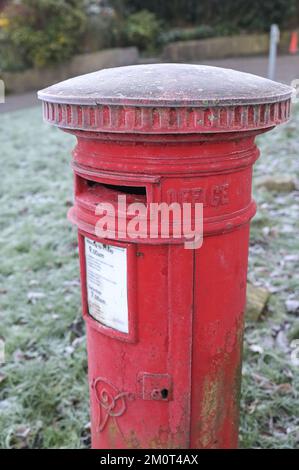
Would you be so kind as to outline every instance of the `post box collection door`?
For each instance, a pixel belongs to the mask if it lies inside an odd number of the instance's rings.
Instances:
[[[252,167],[259,154],[255,141],[256,136],[287,120],[290,113],[291,88],[248,74],[213,67],[179,64],[152,64],[103,70],[62,82],[38,93],[43,103],[44,119],[77,137],[77,144],[73,152],[72,167],[75,175],[74,204],[68,216],[78,227],[83,313],[86,322],[92,426],[92,447],[97,448],[235,448],[238,440],[240,376],[250,220],[256,209],[251,194]],[[151,204],[198,204],[203,208],[203,244],[195,249],[185,248],[186,233],[176,237],[173,230],[164,238],[160,226],[153,237],[149,231]],[[129,209],[132,204],[145,206],[146,211],[141,217],[134,237],[127,228],[135,223]],[[102,236],[98,235],[99,208],[106,204],[107,232]]]

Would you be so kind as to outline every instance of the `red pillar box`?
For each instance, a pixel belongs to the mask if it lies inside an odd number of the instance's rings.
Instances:
[[[256,210],[251,194],[252,166],[259,154],[254,137],[289,119],[291,88],[253,75],[207,66],[175,64],[156,64],[103,70],[62,82],[38,93],[43,103],[44,120],[77,136],[72,163],[75,176],[75,200],[68,217],[78,228],[81,274],[83,313],[86,322],[92,423],[92,444],[95,448],[236,448],[238,440],[239,392],[249,233],[249,223]],[[153,203],[176,203],[179,209],[189,202],[192,208],[189,217],[194,223],[195,205],[203,208],[203,244],[195,249],[187,245],[191,235],[190,227],[180,235],[181,219],[175,214],[165,222],[170,234],[163,232],[161,219],[153,234],[148,233]],[[128,233],[136,221],[129,207],[145,207],[134,237]],[[104,219],[107,231],[102,236],[96,228]],[[119,215],[113,227],[113,213]]]

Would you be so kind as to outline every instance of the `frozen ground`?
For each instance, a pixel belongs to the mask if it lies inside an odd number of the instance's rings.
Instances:
[[[0,367],[0,447],[63,448],[85,447],[89,445],[88,393],[86,375],[86,359],[84,339],[84,326],[81,320],[76,235],[65,216],[72,199],[72,181],[69,152],[74,143],[72,137],[42,123],[40,108],[34,108],[0,115],[1,166],[2,170],[0,193],[0,336],[6,341],[6,363]],[[280,193],[254,188],[259,210],[252,226],[249,271],[249,278],[254,284],[266,287],[272,292],[268,309],[259,322],[247,324],[245,337],[240,445],[244,447],[275,448],[296,448],[299,443],[299,366],[291,361],[293,340],[299,337],[299,224],[299,191]],[[292,178],[299,177],[298,136],[299,110],[289,124],[259,138],[262,156],[256,166],[255,176],[289,174]]]

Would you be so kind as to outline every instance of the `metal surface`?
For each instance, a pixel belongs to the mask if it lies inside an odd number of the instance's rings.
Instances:
[[[289,87],[279,83],[274,83],[264,78],[233,70],[201,65],[179,64],[149,64],[143,65],[122,67],[111,69],[106,69],[67,80],[40,91],[38,95],[40,99],[55,103],[90,105],[108,104],[137,106],[141,105],[152,106],[198,106],[202,107],[241,104],[256,104],[276,102],[290,97]]]
[[[92,444],[94,448],[229,448],[237,447],[243,324],[246,292],[249,222],[256,209],[251,194],[252,166],[260,154],[254,142],[256,135],[289,118],[291,88],[244,74],[207,67],[165,64],[152,66],[127,67],[98,73],[57,85],[39,94],[44,101],[45,119],[73,133],[77,138],[72,165],[75,176],[75,200],[68,217],[78,226],[83,314],[86,321],[92,422]],[[145,202],[149,208],[150,202],[202,202],[204,206],[204,243],[198,251],[184,249],[184,239],[174,238],[170,232],[169,239],[156,238],[130,239],[124,232],[117,241],[108,237],[100,241],[95,234],[95,207],[98,202],[109,202],[115,207],[119,193],[127,194],[128,202]],[[103,325],[89,315],[85,246],[85,237],[109,246],[115,245],[127,250],[128,334]],[[218,119],[210,119],[218,108]],[[122,213],[123,223],[129,219]]]
[[[289,118],[291,87],[249,74],[221,68],[196,65],[174,64],[154,64],[107,69],[65,81],[41,91],[37,94],[44,102],[44,119],[50,123],[63,128],[97,132],[134,133],[143,133],[162,134],[167,133],[222,132],[273,127]]]

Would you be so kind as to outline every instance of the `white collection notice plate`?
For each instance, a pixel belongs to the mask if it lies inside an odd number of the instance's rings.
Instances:
[[[127,248],[100,243],[85,237],[86,279],[87,277],[87,294],[89,313],[91,316],[104,325],[124,333],[129,333],[128,318],[127,279]]]

